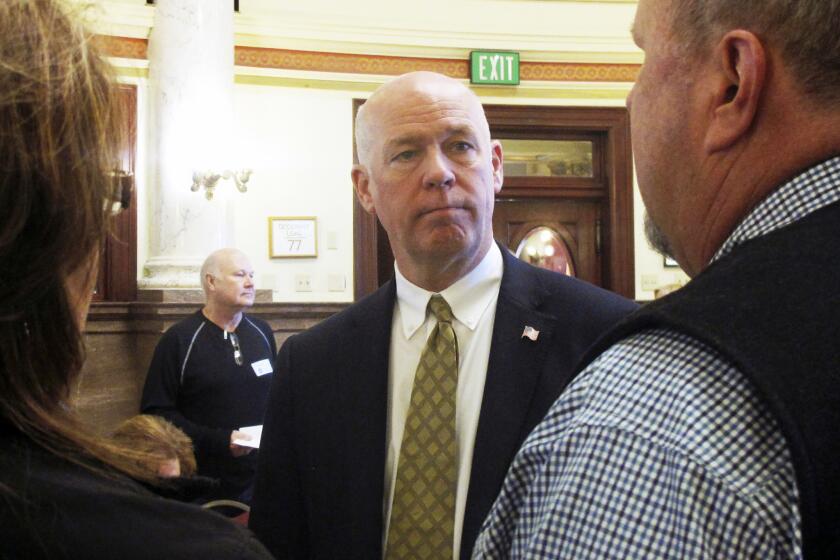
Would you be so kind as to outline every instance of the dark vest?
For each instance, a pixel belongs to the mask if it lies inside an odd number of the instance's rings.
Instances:
[[[779,422],[791,452],[800,496],[804,557],[840,559],[840,203],[834,203],[787,227],[743,244],[702,272],[681,290],[643,307],[602,338],[582,361],[578,371],[608,347],[629,335],[651,327],[665,327],[691,335],[720,352],[744,373]]]

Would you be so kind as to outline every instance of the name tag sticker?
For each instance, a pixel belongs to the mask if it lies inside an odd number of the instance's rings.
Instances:
[[[273,372],[273,368],[270,359],[265,359],[252,363],[251,365],[254,371],[257,376],[262,376]]]

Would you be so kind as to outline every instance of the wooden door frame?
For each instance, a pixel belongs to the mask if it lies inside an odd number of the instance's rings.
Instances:
[[[131,194],[129,208],[114,218],[111,225],[111,230],[106,238],[101,256],[98,283],[98,293],[93,296],[93,301],[135,301],[137,296],[137,197],[136,182]],[[125,173],[134,181],[135,173],[137,134],[137,86],[132,84],[118,84],[119,99],[123,106],[123,117],[125,118],[126,136],[121,155],[121,171]]]
[[[555,135],[559,138],[573,138],[576,134],[589,136],[593,133],[603,138],[600,161],[593,162],[595,177],[591,179],[558,179],[559,184],[552,185],[547,179],[544,186],[531,188],[503,187],[497,198],[524,196],[528,198],[548,198],[560,196],[571,198],[606,198],[607,215],[604,230],[606,234],[603,245],[605,253],[602,274],[603,285],[614,292],[632,299],[635,295],[633,188],[632,154],[630,140],[629,115],[625,107],[594,108],[590,107],[568,107],[484,105],[493,138],[515,135],[522,137],[522,132]],[[507,184],[516,185],[516,180],[506,180]]]
[[[606,195],[608,211],[606,229],[604,269],[601,274],[605,285],[613,291],[628,298],[635,298],[633,188],[632,154],[630,143],[629,115],[625,108],[606,108],[494,105],[483,105],[494,137],[523,130],[555,133],[559,136],[596,133],[604,138],[601,174],[602,186],[592,185],[584,181],[569,180],[563,194],[585,197]],[[368,214],[354,195],[353,210],[354,246],[354,299],[358,300],[377,289],[379,276],[377,255],[380,232],[376,217]],[[550,197],[554,189],[546,186],[515,191],[504,186],[498,197],[527,195],[531,197]],[[363,99],[353,99],[353,117],[363,103]],[[353,150],[353,162],[357,162],[355,140]]]

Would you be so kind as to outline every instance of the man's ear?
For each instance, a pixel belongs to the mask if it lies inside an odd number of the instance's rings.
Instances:
[[[357,197],[365,210],[372,215],[376,215],[375,208],[372,194],[370,190],[370,181],[368,172],[365,166],[357,164],[352,167],[351,177]]]
[[[501,143],[497,140],[491,140],[491,161],[493,170],[494,192],[498,194],[502,187],[504,178],[503,165],[503,151]]]
[[[213,274],[206,274],[205,277],[205,283],[208,292],[212,292],[215,291],[215,278]]]
[[[729,148],[747,133],[754,123],[759,104],[765,89],[765,82],[767,67],[765,48],[756,35],[744,30],[732,30],[723,36],[714,50],[711,63],[713,79],[711,116],[704,140],[704,146],[707,153],[712,153]]]

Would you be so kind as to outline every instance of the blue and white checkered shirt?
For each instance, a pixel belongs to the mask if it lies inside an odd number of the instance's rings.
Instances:
[[[502,491],[484,525],[474,550],[474,558],[631,559],[672,558],[802,558],[797,490],[790,453],[778,425],[740,371],[714,350],[691,337],[662,327],[637,333],[615,344],[595,360],[570,385],[523,444],[508,473]],[[720,258],[745,241],[785,226],[828,204],[840,200],[840,156],[819,164],[780,187],[753,209],[713,258]]]

